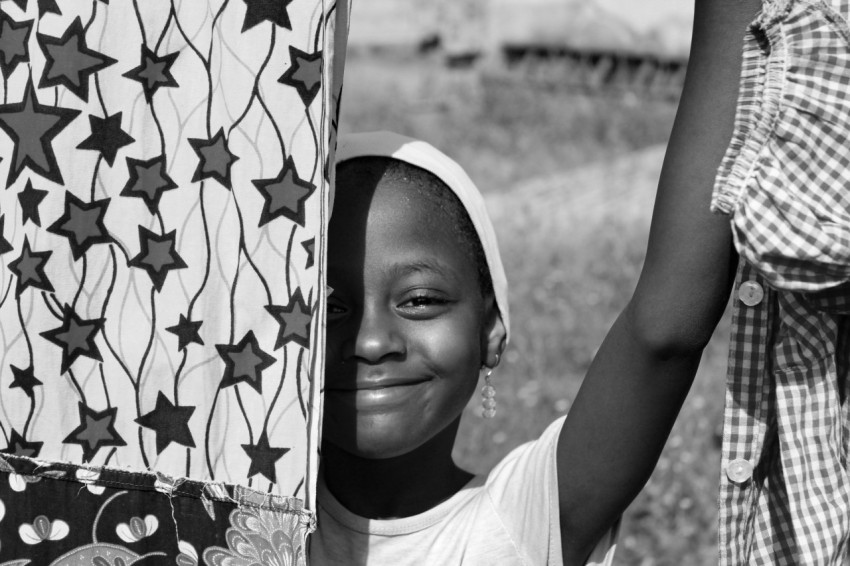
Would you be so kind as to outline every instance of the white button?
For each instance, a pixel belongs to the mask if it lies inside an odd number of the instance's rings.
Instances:
[[[752,307],[758,305],[764,299],[764,291],[761,285],[755,281],[748,281],[740,284],[738,291],[738,298],[746,305]]]
[[[726,472],[728,479],[734,483],[741,484],[747,481],[752,477],[753,471],[753,466],[749,461],[742,459],[736,459],[729,463],[727,467]]]

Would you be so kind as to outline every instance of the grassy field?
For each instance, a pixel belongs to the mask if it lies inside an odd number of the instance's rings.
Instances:
[[[539,435],[549,422],[566,413],[599,344],[631,294],[642,264],[655,187],[675,109],[675,102],[647,100],[636,94],[579,94],[531,86],[522,76],[496,71],[447,71],[433,60],[352,56],[348,64],[341,127],[343,131],[389,129],[428,140],[457,158],[484,191],[497,228],[510,284],[513,339],[495,376],[500,413],[491,422],[480,419],[477,397],[469,406],[456,451],[456,459],[471,471],[486,471],[512,448]],[[700,372],[651,481],[623,518],[617,564],[652,565],[716,564],[716,487],[719,476],[719,428],[721,424],[728,326],[728,313],[704,356]]]

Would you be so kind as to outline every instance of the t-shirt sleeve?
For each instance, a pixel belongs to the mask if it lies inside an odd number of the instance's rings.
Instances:
[[[563,564],[561,547],[556,459],[557,440],[566,417],[562,417],[550,425],[538,440],[518,447],[493,469],[487,480],[487,491],[507,533],[512,537],[514,544],[530,565],[559,566]],[[604,536],[591,555],[587,565],[612,565],[618,527],[614,527]]]

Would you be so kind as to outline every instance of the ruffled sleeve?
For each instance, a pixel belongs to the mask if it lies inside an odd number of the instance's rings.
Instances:
[[[818,304],[822,295],[829,298],[823,305],[845,310],[850,299],[850,199],[850,43],[845,18],[825,3],[811,3],[799,0],[767,1],[746,35],[738,106],[733,136],[717,175],[711,209],[730,216],[735,244],[740,254],[777,289],[806,293]]]

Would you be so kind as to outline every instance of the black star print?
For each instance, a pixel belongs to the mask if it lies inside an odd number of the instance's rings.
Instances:
[[[104,218],[111,199],[96,200],[89,203],[82,201],[70,192],[66,191],[65,207],[63,214],[46,231],[68,238],[73,257],[76,261],[83,256],[93,245],[107,243],[113,241],[104,224]]]
[[[307,259],[305,269],[309,269],[314,265],[315,245],[315,238],[312,238],[301,243],[302,247],[306,251],[307,255]]]
[[[139,66],[127,72],[123,76],[141,83],[147,102],[150,104],[155,93],[161,87],[178,87],[179,85],[171,73],[171,69],[180,52],[159,56],[149,49],[146,45],[142,44],[141,49],[141,61]]]
[[[20,63],[29,61],[28,43],[34,24],[32,20],[17,22],[11,19],[5,11],[0,10],[0,74],[7,79]]]
[[[12,429],[7,448],[1,451],[2,453],[31,458],[37,458],[43,445],[43,442],[32,442],[26,441],[24,437],[14,429]]]
[[[231,179],[231,167],[238,158],[230,150],[222,128],[220,129],[211,140],[195,138],[188,139],[200,160],[193,177],[192,182],[210,178],[216,179],[229,190],[232,188]]]
[[[216,349],[225,363],[225,371],[220,386],[222,388],[244,382],[253,387],[257,392],[262,393],[262,371],[274,364],[276,359],[261,349],[253,331],[249,331],[237,345],[217,344]]]
[[[287,9],[292,0],[244,0],[247,6],[246,14],[241,32],[244,32],[267,20],[277,25],[292,30],[291,24]]]
[[[278,460],[291,450],[288,448],[276,448],[270,447],[268,439],[267,433],[264,429],[256,445],[246,444],[241,445],[251,461],[248,473],[248,477],[253,477],[254,475],[261,474],[267,478],[271,483],[276,483],[276,474],[275,465]]]
[[[140,225],[139,228],[140,252],[128,262],[129,266],[144,269],[150,277],[157,291],[161,291],[168,273],[172,270],[186,268],[187,265],[177,252],[175,248],[176,244],[176,230],[160,236]]]
[[[305,202],[316,189],[313,184],[300,178],[297,173],[294,161],[291,156],[286,158],[282,169],[277,178],[253,180],[252,182],[260,192],[265,201],[259,220],[259,226],[263,226],[276,218],[283,216],[303,227],[305,223]]]
[[[23,11],[27,11],[27,4],[28,0],[12,0],[18,7],[20,9]]]
[[[158,455],[172,442],[194,449],[195,445],[188,423],[196,407],[192,406],[176,406],[160,391],[157,396],[156,405],[154,410],[136,419],[135,422],[144,427],[154,430],[156,434],[156,449]]]
[[[81,111],[39,104],[31,80],[26,87],[23,102],[0,105],[0,128],[10,137],[14,144],[7,183],[7,188],[15,182],[25,167],[53,182],[63,185],[63,179],[52,146],[53,139],[79,115]]]
[[[66,444],[79,444],[83,450],[83,458],[85,462],[91,461],[99,449],[106,446],[126,446],[126,443],[116,430],[115,426],[117,407],[108,408],[103,411],[96,411],[81,403],[78,403],[80,423],[62,442]]]
[[[89,116],[91,131],[91,135],[77,146],[78,149],[87,149],[100,152],[110,166],[112,166],[119,150],[123,147],[131,144],[136,140],[121,129],[122,113],[119,112],[113,115],[102,118],[93,115]]]
[[[38,0],[39,16],[42,17],[47,13],[53,13],[58,15],[62,14],[55,0]]]
[[[166,171],[166,163],[164,154],[148,160],[140,160],[132,158],[127,158],[127,164],[130,176],[128,181],[121,192],[121,196],[142,198],[152,214],[157,212],[160,200],[164,191],[175,189],[179,186],[169,177]]]
[[[62,348],[61,373],[65,373],[80,356],[85,356],[98,361],[103,361],[95,340],[97,334],[103,330],[104,319],[97,319],[85,320],[80,318],[67,303],[63,308],[61,326],[52,330],[41,332],[40,335],[52,343]]]
[[[10,365],[13,375],[13,381],[9,387],[12,388],[21,388],[31,399],[34,395],[34,387],[42,385],[41,381],[34,376],[34,369],[32,365],[25,369],[21,369],[13,365]]]
[[[291,64],[285,73],[279,78],[278,82],[295,87],[306,108],[310,106],[321,88],[323,57],[322,51],[309,54],[291,46],[289,48]]]
[[[199,330],[203,322],[201,321],[192,321],[182,314],[180,314],[180,319],[177,325],[166,328],[167,331],[178,336],[178,349],[183,350],[191,343],[195,343],[205,345],[199,334]]]
[[[1,255],[13,250],[14,248],[5,238],[4,233],[5,215],[0,215],[0,255]]]
[[[36,189],[33,186],[31,180],[28,180],[23,190],[18,195],[18,199],[21,206],[22,214],[22,224],[26,224],[27,221],[31,221],[41,228],[41,220],[38,206],[47,195],[48,191]]]
[[[20,296],[23,291],[29,287],[33,287],[50,292],[55,290],[46,275],[44,270],[47,262],[53,251],[35,252],[31,249],[28,240],[26,236],[23,248],[19,257],[7,266],[18,278],[16,290],[16,296]]]
[[[39,33],[37,35],[38,41],[45,56],[45,64],[38,88],[64,86],[78,97],[84,101],[88,101],[90,77],[101,70],[115,63],[116,60],[88,48],[85,37],[85,31],[82,20],[78,17],[68,28],[60,39]]]
[[[312,318],[311,310],[304,300],[301,289],[297,288],[293,294],[287,306],[267,305],[266,309],[275,319],[280,324],[280,328],[274,349],[278,349],[290,342],[294,342],[306,348],[309,344],[310,326]]]

